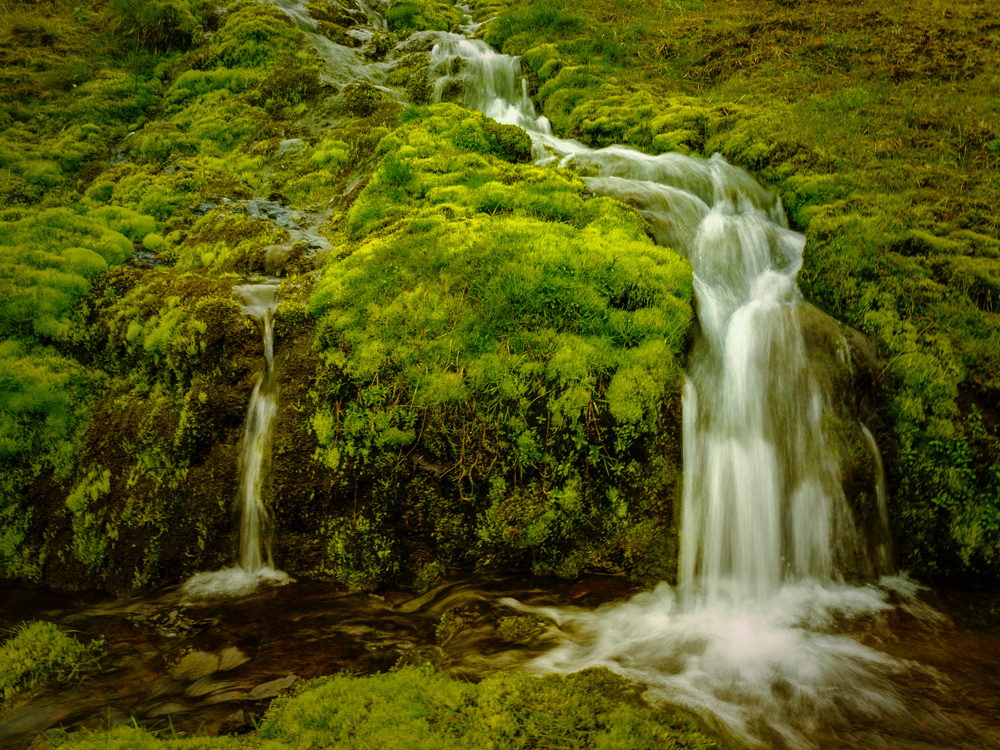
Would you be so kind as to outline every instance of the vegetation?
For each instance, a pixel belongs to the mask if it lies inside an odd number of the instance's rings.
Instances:
[[[0,708],[20,695],[39,687],[53,680],[68,680],[94,667],[103,649],[103,641],[99,639],[85,645],[50,622],[36,621],[22,626],[0,645]]]
[[[122,727],[73,742],[73,748],[179,748],[259,748],[265,750],[284,748],[430,748],[439,749],[476,747],[516,750],[523,748],[654,748],[704,750],[721,747],[718,742],[699,731],[691,720],[653,710],[640,702],[636,688],[604,669],[593,669],[567,676],[534,677],[501,672],[475,685],[451,679],[427,667],[405,667],[397,671],[366,678],[339,676],[313,681],[273,702],[257,732],[243,737],[159,739],[137,728]]]
[[[532,165],[527,134],[449,104],[430,105],[427,57],[413,30],[457,28],[462,13],[439,0],[391,4],[388,33],[369,39],[351,32],[362,12],[327,0],[308,4],[320,28],[364,58],[388,62],[388,80],[411,98],[409,107],[367,81],[333,87],[309,38],[275,5],[237,1],[218,11],[184,0],[108,0],[83,7],[59,0],[42,5],[16,1],[0,23],[0,257],[0,570],[5,577],[128,591],[227,560],[240,428],[260,356],[260,334],[231,291],[259,273],[286,273],[275,331],[283,391],[268,501],[282,534],[279,561],[294,573],[329,576],[352,586],[415,585],[448,565],[514,568],[573,575],[587,566],[649,580],[673,576],[679,467],[679,368],[691,322],[691,271],[676,255],[649,242],[638,214],[617,201],[593,198],[577,176]],[[808,244],[801,284],[811,301],[874,339],[881,360],[859,402],[886,455],[902,563],[923,576],[979,573],[988,581],[1000,570],[1000,365],[997,105],[996,16],[970,0],[946,8],[928,0],[895,10],[842,7],[811,0],[764,9],[747,2],[474,0],[484,39],[521,56],[533,94],[557,132],[596,146],[622,142],[650,151],[717,152],[779,187]],[[319,246],[297,239],[308,222],[323,236]]]
[[[584,200],[584,183],[574,176],[510,163],[525,160],[529,146],[523,132],[446,104],[406,114],[407,124],[382,140],[376,155],[382,161],[346,216],[345,232],[359,244],[351,256],[327,267],[308,304],[318,323],[318,344],[324,365],[311,422],[318,444],[316,455],[346,486],[363,486],[374,501],[335,525],[329,548],[335,576],[355,585],[389,583],[405,570],[394,525],[402,522],[430,537],[434,558],[446,563],[531,564],[534,570],[574,575],[585,564],[623,564],[636,522],[659,523],[663,495],[670,497],[677,482],[677,455],[658,456],[657,434],[674,431],[680,376],[677,360],[691,320],[691,274],[685,260],[647,239],[641,217],[608,199]],[[649,460],[663,459],[663,470],[650,473]]]
[[[1000,570],[1000,259],[1000,232],[995,211],[1000,190],[1000,80],[995,36],[1000,20],[995,12],[977,1],[944,4],[926,0],[891,9],[838,5],[816,0],[773,5],[715,0],[654,4],[634,1],[562,3],[551,0],[474,1],[484,15],[502,14],[482,30],[485,40],[506,52],[523,55],[543,110],[557,132],[597,146],[623,142],[651,152],[719,153],[781,189],[794,224],[808,236],[801,286],[814,303],[875,340],[884,365],[872,384],[870,423],[887,455],[900,563],[923,576],[979,574],[992,581]]]

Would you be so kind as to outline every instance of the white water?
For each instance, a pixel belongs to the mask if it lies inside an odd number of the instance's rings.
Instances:
[[[309,15],[306,0],[267,0],[285,13],[312,44],[323,65],[320,78],[339,88],[357,82],[367,82],[392,93],[397,93],[383,86],[389,65],[382,62],[370,62],[357,50],[334,42],[323,35],[319,23]],[[386,31],[385,19],[372,5],[361,0],[354,0],[350,12],[364,20],[365,25],[381,33]],[[360,27],[353,27],[347,31],[363,43],[372,41],[373,31]]]
[[[239,467],[241,478],[237,506],[240,518],[239,549],[238,565],[218,571],[198,574],[185,584],[185,592],[194,597],[237,596],[250,593],[263,581],[279,582],[288,580],[288,575],[274,568],[271,549],[272,533],[269,515],[263,501],[263,493],[270,463],[273,427],[278,405],[278,387],[275,375],[273,348],[273,316],[277,306],[276,284],[257,284],[235,287],[233,291],[241,297],[244,311],[258,322],[262,331],[264,363],[253,390],[245,423]]]
[[[884,577],[878,585],[850,586],[841,581],[840,571],[866,554],[841,485],[840,457],[827,441],[828,424],[840,419],[815,356],[811,357],[800,323],[804,303],[795,283],[806,239],[788,228],[779,197],[718,156],[701,160],[677,154],[651,156],[618,146],[596,150],[553,136],[546,118],[536,116],[516,59],[498,54],[482,43],[442,34],[431,56],[438,99],[456,76],[462,79],[465,103],[502,122],[525,128],[532,137],[536,160],[577,171],[595,192],[628,201],[645,215],[655,239],[685,255],[693,266],[698,325],[684,392],[684,481],[679,588],[662,585],[625,603],[589,612],[570,609],[532,609],[509,600],[509,605],[551,619],[561,643],[531,665],[538,671],[569,672],[602,665],[648,686],[647,698],[686,708],[750,745],[811,748],[826,744],[817,738],[868,721],[911,723],[911,710],[893,685],[903,674],[933,682],[934,675],[863,644],[844,633],[864,633],[878,627],[901,602],[915,617],[932,618],[918,603],[912,582]],[[869,447],[877,467],[878,558],[867,566],[884,574],[890,571],[884,477],[876,444],[865,427],[848,425]],[[846,345],[820,358],[849,368]]]

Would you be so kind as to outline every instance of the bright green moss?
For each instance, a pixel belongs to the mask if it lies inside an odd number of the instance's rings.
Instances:
[[[572,675],[539,678],[508,673],[488,677],[477,685],[458,682],[427,668],[406,667],[396,672],[360,680],[344,676],[320,681],[294,696],[275,701],[260,730],[262,738],[318,747],[358,748],[374,746],[444,748],[474,747],[523,748],[545,746],[558,736],[560,745],[573,746],[653,748],[718,748],[717,742],[694,729],[692,724],[673,715],[658,713],[640,704],[633,689],[625,681],[604,670],[590,670]]]
[[[395,0],[386,11],[386,20],[391,31],[402,33],[411,33],[415,31],[428,30],[455,31],[462,21],[462,13],[453,5],[442,0]]]
[[[63,339],[67,333],[74,303],[89,288],[89,281],[112,265],[120,263],[132,254],[132,244],[123,233],[149,232],[156,226],[151,218],[123,209],[104,208],[86,213],[60,208],[37,212],[17,222],[0,222],[0,335],[55,341]]]
[[[369,506],[348,524],[339,524],[329,551],[333,574],[353,585],[387,583],[405,571],[395,528],[408,491],[411,522],[426,526],[438,554],[447,561],[531,565],[537,570],[572,575],[589,561],[620,553],[626,529],[646,514],[645,500],[628,509],[658,429],[675,414],[664,406],[676,398],[680,375],[677,360],[691,321],[691,275],[685,260],[648,240],[642,218],[611,199],[585,199],[585,184],[574,176],[497,159],[482,118],[450,105],[437,105],[407,116],[407,124],[382,140],[380,166],[347,215],[347,227],[361,242],[352,255],[327,267],[310,300],[310,310],[318,319],[320,352],[326,363],[320,406],[310,419],[318,444],[316,458],[344,481],[374,481],[376,489]],[[402,460],[404,454],[456,476],[458,487],[447,491]],[[678,473],[666,471],[652,481],[666,493]],[[363,549],[381,551],[372,558],[358,556]]]
[[[0,705],[10,701],[20,694],[34,689],[52,680],[70,678],[96,666],[96,661],[103,649],[103,638],[84,645],[49,622],[37,621],[22,626],[0,645]]]
[[[366,748],[446,750],[474,747],[519,750],[530,748],[591,747],[606,750],[627,747],[637,750],[709,750],[723,745],[698,729],[692,720],[646,707],[638,698],[638,690],[605,669],[593,669],[567,676],[534,677],[510,673],[491,675],[477,685],[452,679],[428,667],[405,667],[397,671],[364,678],[341,676],[316,680],[273,702],[257,734],[241,737],[159,739],[139,729],[122,727],[73,740],[80,750],[95,748],[135,748],[220,749],[250,747],[271,750],[286,748],[335,748],[342,750]]]

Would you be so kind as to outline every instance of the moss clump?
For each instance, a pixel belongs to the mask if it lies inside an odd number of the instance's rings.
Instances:
[[[628,529],[664,509],[654,496],[670,497],[678,477],[676,448],[657,443],[658,432],[673,429],[680,382],[677,360],[691,321],[691,271],[678,255],[649,241],[641,217],[610,199],[584,200],[585,184],[576,177],[495,158],[485,119],[450,104],[419,111],[379,146],[381,165],[348,213],[346,227],[359,244],[351,256],[328,265],[310,300],[322,362],[311,425],[317,439],[316,458],[334,474],[340,494],[371,497],[367,506],[328,521],[330,573],[353,585],[379,585],[403,579],[428,563],[530,566],[537,571],[574,575],[586,564],[620,565]],[[669,456],[661,465],[654,458],[663,451]]]
[[[686,718],[653,710],[640,702],[636,688],[604,669],[593,669],[567,676],[534,677],[509,673],[490,676],[477,685],[456,681],[426,667],[404,667],[398,671],[361,679],[344,676],[321,679],[299,688],[294,695],[279,697],[270,707],[257,735],[241,738],[196,738],[161,740],[135,728],[119,728],[75,741],[78,748],[224,748],[251,746],[267,749],[299,747],[351,749],[358,748],[433,748],[437,750],[480,747],[514,750],[525,748],[573,747],[707,750],[723,747]]]
[[[395,0],[386,11],[386,20],[390,31],[406,34],[416,31],[428,30],[455,31],[462,21],[464,15],[453,5],[443,0]]]
[[[97,659],[103,651],[103,638],[85,645],[50,622],[36,621],[20,627],[0,645],[0,706],[10,702],[19,695],[28,692],[54,680],[68,680],[95,666]]]

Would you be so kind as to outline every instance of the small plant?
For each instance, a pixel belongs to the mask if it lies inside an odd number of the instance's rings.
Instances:
[[[18,695],[36,688],[52,680],[69,680],[97,667],[97,661],[103,650],[104,640],[100,638],[85,645],[53,624],[45,621],[36,621],[22,626],[0,646],[0,704],[8,702]]]

